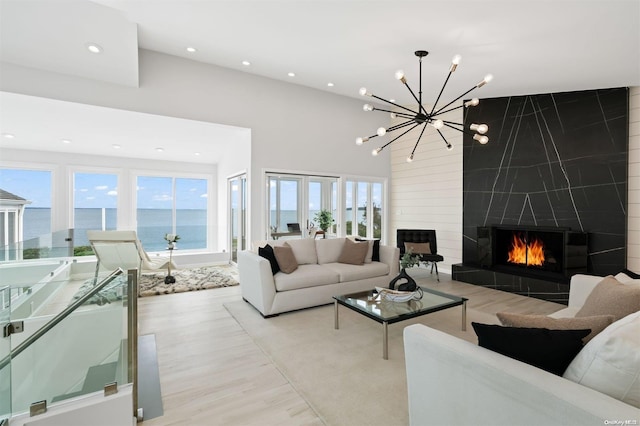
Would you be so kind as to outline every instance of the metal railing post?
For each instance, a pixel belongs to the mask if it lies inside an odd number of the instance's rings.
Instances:
[[[138,284],[137,280],[138,276],[138,269],[128,269],[127,292],[127,302],[128,346],[128,380],[133,386],[132,394],[133,400],[133,414],[139,422],[143,419],[143,414],[142,409],[138,407],[138,379],[137,375],[138,371],[138,313],[137,309],[138,295]]]

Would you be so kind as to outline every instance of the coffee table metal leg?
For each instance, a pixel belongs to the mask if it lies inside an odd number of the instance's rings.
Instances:
[[[383,322],[383,358],[384,360],[388,360],[388,324],[387,322]]]
[[[334,301],[334,327],[335,329],[339,329],[339,325],[338,308],[338,302],[336,301]]]
[[[466,331],[466,301],[463,301],[462,308],[462,331]]]

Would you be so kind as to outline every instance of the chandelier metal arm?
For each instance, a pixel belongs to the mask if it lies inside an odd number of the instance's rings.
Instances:
[[[410,128],[405,131],[396,137],[385,144],[381,147],[381,150],[385,148],[395,141],[409,132],[415,128],[421,125],[420,123],[417,123]]]
[[[405,87],[407,87],[407,88],[413,97],[418,103],[419,109],[421,111],[426,115],[427,115],[427,113],[420,100],[418,99],[413,91],[407,83],[404,83]]]
[[[442,109],[443,110],[451,105],[455,102],[467,95],[469,93],[479,87],[476,85],[453,100],[444,106],[434,113],[434,115],[437,115],[442,113]]]
[[[415,121],[412,119],[402,123],[392,126],[387,129],[387,132],[391,132],[407,126],[412,124]]]
[[[450,112],[464,107],[464,104],[457,106],[444,111],[440,111],[437,113],[432,115],[432,117],[434,117],[441,114],[445,114]]]
[[[421,138],[427,127],[425,124],[414,146],[412,152],[411,150],[410,158],[413,159],[413,156],[421,139]]]
[[[443,122],[445,126],[456,130],[461,132],[461,133],[473,136],[475,133],[464,129],[460,129],[456,127],[454,127],[446,122]],[[451,123],[458,125],[463,126],[462,124],[458,123]]]
[[[391,113],[395,114],[403,118],[414,118],[415,115],[410,115],[406,113],[383,109],[374,107],[373,110],[375,111],[379,111]]]
[[[439,129],[436,129],[438,133],[441,137],[445,143],[448,149],[451,145],[446,139],[442,133]]]
[[[414,114],[417,114],[417,112],[411,109],[395,103],[386,99],[380,97],[373,94],[369,95],[374,98],[393,105],[397,107],[401,108],[410,112]]]
[[[429,115],[432,116],[433,116],[438,102],[452,74],[452,71],[450,71],[437,97],[435,102],[434,103],[431,111]]]

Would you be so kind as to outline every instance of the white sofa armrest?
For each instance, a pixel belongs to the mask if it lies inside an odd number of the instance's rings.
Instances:
[[[269,261],[255,253],[250,251],[240,251],[238,254],[238,271],[242,297],[249,302],[265,316],[270,315],[276,291],[275,284]]]
[[[602,426],[609,419],[637,420],[640,414],[636,408],[596,391],[545,371],[478,346],[466,341],[420,324],[415,324],[404,328],[404,340],[410,425],[441,424],[470,425],[595,425]]]
[[[380,245],[380,262],[387,264],[390,268],[389,275],[396,276],[399,272],[399,248],[391,246],[385,245]]]

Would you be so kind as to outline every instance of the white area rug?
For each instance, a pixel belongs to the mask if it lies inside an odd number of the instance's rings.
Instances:
[[[461,307],[452,308],[389,326],[389,360],[382,360],[382,325],[344,307],[340,307],[340,330],[334,330],[334,309],[332,305],[308,309],[265,319],[250,305],[243,301],[224,304],[229,312],[264,351],[327,425],[373,425],[388,426],[409,424],[402,331],[408,324],[421,323],[476,343],[478,343],[470,322],[498,323],[495,316],[467,308],[467,332],[461,331]],[[426,382],[424,386],[437,386]]]

